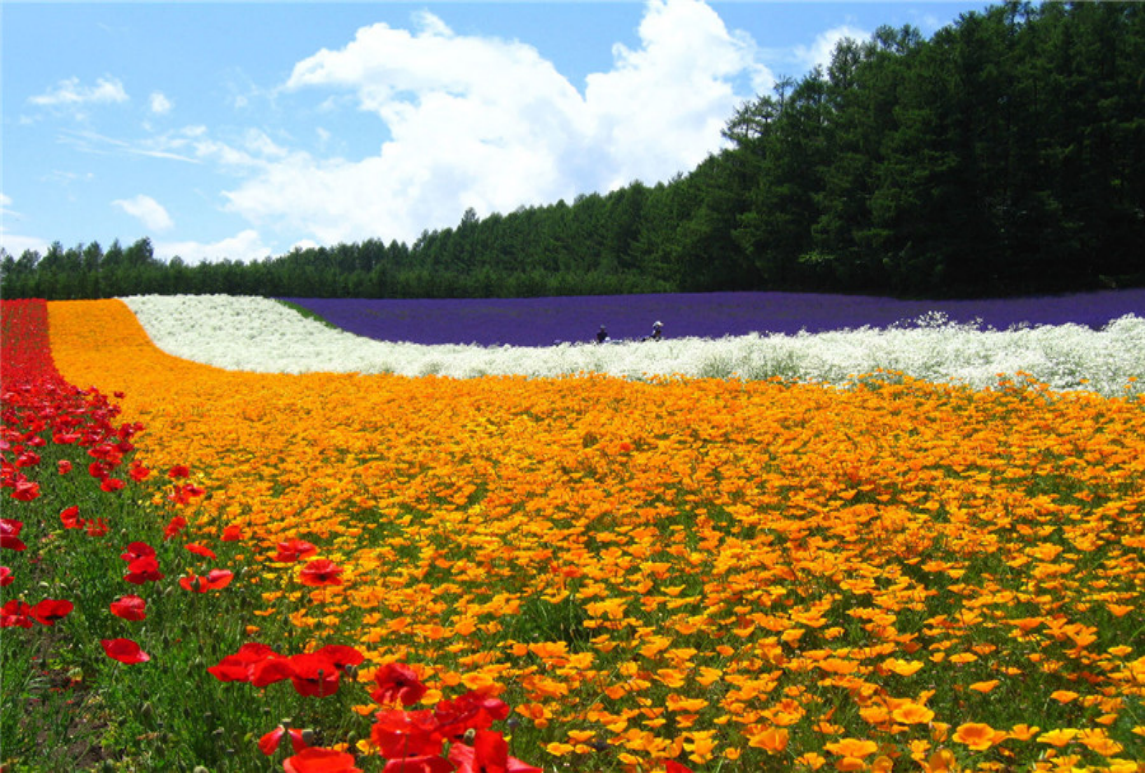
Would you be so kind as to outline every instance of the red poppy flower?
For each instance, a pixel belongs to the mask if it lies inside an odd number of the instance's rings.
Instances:
[[[18,537],[23,526],[23,522],[12,519],[0,518],[0,548],[7,548],[18,552],[26,549],[25,543]]]
[[[416,710],[408,711],[396,710],[379,711],[375,716],[375,722],[371,729],[371,739],[378,748],[383,757],[394,759],[407,756],[440,755],[444,739],[438,731],[438,724],[431,710]]]
[[[29,611],[29,616],[41,623],[51,627],[57,621],[67,616],[74,608],[73,602],[66,600],[45,599],[32,606]]]
[[[328,559],[315,559],[307,563],[300,572],[300,580],[304,585],[317,587],[343,584],[340,577],[343,569]]]
[[[317,548],[312,544],[303,540],[293,539],[291,540],[277,543],[277,549],[278,551],[272,560],[277,562],[292,563],[298,560],[312,556],[317,553]]]
[[[357,666],[364,662],[364,655],[354,647],[343,645],[326,645],[314,653],[327,659],[341,672],[345,672],[349,666]]]
[[[135,664],[150,661],[150,656],[140,648],[139,644],[130,639],[118,638],[109,640],[100,640],[102,645],[108,657],[125,664]]]
[[[77,433],[72,433],[60,432],[58,433],[53,433],[53,442],[57,444],[63,445],[75,443],[81,436]],[[70,461],[68,464],[70,470]]]
[[[665,763],[665,773],[694,773],[691,769],[678,762],[671,760],[667,760]]]
[[[410,706],[418,702],[425,694],[427,689],[413,669],[403,663],[390,663],[385,665],[376,672],[374,677],[378,687],[371,692],[371,698],[379,704],[388,704],[398,700],[404,706]]]
[[[58,461],[58,474],[63,475],[68,474],[73,469],[73,465],[71,461],[65,459]]]
[[[124,553],[120,556],[124,561],[132,562],[142,558],[153,557],[156,555],[155,549],[147,543],[139,541],[134,541],[127,546]]]
[[[30,451],[26,451],[18,456],[15,461],[15,467],[20,468],[31,467],[37,465],[41,460],[40,455]]]
[[[500,733],[486,730],[477,730],[472,747],[457,742],[450,747],[448,758],[457,765],[457,773],[542,773],[542,769],[528,764],[509,756],[507,743]]]
[[[444,736],[451,739],[459,739],[471,730],[485,730],[490,728],[494,721],[507,719],[510,710],[508,704],[495,697],[474,691],[469,691],[451,701],[441,701],[435,708],[435,715]]]
[[[105,519],[100,518],[90,519],[84,522],[87,530],[87,535],[94,537],[103,536],[108,533],[108,525]]]
[[[73,505],[61,511],[60,518],[63,525],[66,529],[75,529],[82,528],[82,523],[78,516],[79,510],[78,506]]]
[[[351,754],[335,750],[318,747],[311,747],[283,761],[284,773],[363,773],[360,769],[354,766],[355,759]],[[418,768],[409,768],[406,773],[417,773]]]
[[[449,773],[454,770],[453,764],[441,756],[418,756],[393,759],[388,760],[383,769],[383,773]]]
[[[137,482],[141,482],[150,476],[151,470],[140,464],[137,462],[133,462],[129,470],[129,474],[132,479]]]
[[[164,530],[164,540],[167,541],[178,535],[187,525],[187,521],[181,516],[174,516]]]
[[[123,578],[128,582],[139,585],[151,581],[158,581],[166,576],[159,571],[158,561],[153,557],[149,556],[131,562],[128,566],[128,574]]]
[[[294,673],[290,677],[297,694],[309,697],[325,697],[337,693],[341,671],[330,658],[318,653],[305,653],[292,656],[289,663]]]
[[[214,560],[217,557],[215,553],[207,547],[192,543],[189,543],[184,546],[186,550],[200,556],[203,556]]]
[[[109,475],[109,470],[101,463],[97,461],[89,464],[88,470],[91,477],[102,480]]]
[[[185,485],[175,487],[173,491],[169,496],[168,499],[176,504],[186,504],[190,502],[192,498],[202,496],[205,492],[204,488],[190,484],[183,484]]]
[[[110,467],[115,467],[121,462],[122,454],[116,447],[105,444],[100,444],[92,447],[88,451],[88,455],[100,461],[105,463]]]
[[[123,619],[134,621],[139,621],[146,618],[146,601],[137,595],[125,595],[110,604],[110,609],[113,614]]]
[[[29,616],[31,607],[25,603],[16,599],[12,599],[0,607],[0,628],[13,627],[31,628],[33,624]]]
[[[14,490],[11,497],[19,501],[32,501],[40,496],[40,488],[38,483],[28,481],[25,479],[17,479],[14,486]]]
[[[6,566],[0,566],[0,587],[4,587],[10,585],[14,580],[13,574],[10,568]]]
[[[185,465],[175,465],[168,470],[167,476],[172,479],[187,478],[189,477],[190,473],[189,467]]]
[[[284,680],[294,678],[295,674],[291,658],[281,657],[275,657],[253,663],[248,669],[248,681],[255,687],[265,687]]]
[[[226,526],[221,536],[221,540],[226,542],[239,541],[243,540],[244,537],[239,526],[236,525]]]
[[[185,590],[202,593],[212,590],[223,589],[233,581],[233,572],[221,569],[211,569],[206,576],[188,576],[180,578],[179,583]]]
[[[123,480],[116,478],[108,477],[103,479],[100,486],[101,490],[109,493],[119,491],[125,486],[125,482]]]
[[[299,753],[308,747],[303,738],[302,730],[293,728],[287,729],[280,724],[277,728],[264,735],[258,742],[259,749],[265,755],[270,756],[277,750],[284,735],[288,735],[295,753]]]
[[[250,681],[253,667],[268,660],[280,658],[279,654],[267,645],[251,642],[241,646],[235,654],[226,656],[216,666],[206,669],[214,676],[221,681]]]

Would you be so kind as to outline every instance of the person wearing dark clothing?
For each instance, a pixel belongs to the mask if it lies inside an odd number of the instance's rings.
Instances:
[[[656,321],[653,326],[653,331],[651,337],[652,340],[660,340],[662,337],[662,329],[663,325],[660,321]]]
[[[599,330],[596,335],[596,343],[604,343],[608,338],[608,334],[605,325],[601,325]]]

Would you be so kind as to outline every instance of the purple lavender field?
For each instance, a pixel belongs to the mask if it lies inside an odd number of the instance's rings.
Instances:
[[[1112,320],[1128,314],[1145,317],[1145,288],[1025,298],[944,301],[900,300],[879,297],[798,293],[747,292],[499,299],[405,300],[284,298],[353,333],[378,340],[436,344],[547,346],[558,342],[590,342],[603,324],[612,340],[637,339],[650,335],[654,321],[663,322],[665,337],[716,337],[745,335],[752,332],[793,334],[805,329],[809,333],[864,327],[880,328],[909,323],[928,313],[942,312],[954,323],[978,323],[982,329],[1004,330],[1019,325],[1053,325],[1073,323],[1099,329]]]

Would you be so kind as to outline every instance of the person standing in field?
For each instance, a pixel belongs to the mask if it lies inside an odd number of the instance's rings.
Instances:
[[[598,344],[603,343],[608,340],[608,334],[605,325],[602,324],[596,335],[596,341]]]
[[[656,321],[653,326],[653,331],[650,339],[657,341],[662,338],[662,330],[663,326],[661,321]]]

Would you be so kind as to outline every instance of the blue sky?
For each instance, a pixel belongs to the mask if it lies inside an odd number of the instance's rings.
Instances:
[[[650,185],[689,170],[721,147],[720,131],[738,104],[771,88],[779,76],[799,77],[828,60],[834,43],[844,35],[865,40],[880,24],[914,25],[926,36],[986,2],[713,2],[666,0],[596,2],[64,3],[5,1],[0,7],[0,143],[0,245],[14,255],[52,243],[131,243],[146,235],[162,260],[178,254],[189,263],[226,257],[245,261],[284,254],[294,247],[376,239],[414,242],[421,232],[456,225],[468,206],[482,216],[613,189],[638,179]]]

